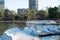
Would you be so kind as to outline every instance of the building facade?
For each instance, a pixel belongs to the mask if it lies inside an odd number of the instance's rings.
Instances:
[[[6,0],[0,0],[0,9],[4,9],[4,1]]]
[[[27,9],[22,8],[24,9],[17,9],[17,11],[18,15],[19,15]]]
[[[29,9],[34,10],[38,10],[38,0],[29,0]]]

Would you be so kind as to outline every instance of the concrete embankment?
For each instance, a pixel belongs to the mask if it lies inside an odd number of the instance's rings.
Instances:
[[[15,23],[25,23],[27,21],[0,21],[1,22],[5,22],[10,23],[14,22]]]

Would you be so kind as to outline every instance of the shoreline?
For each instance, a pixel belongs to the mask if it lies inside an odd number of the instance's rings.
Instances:
[[[27,19],[26,21],[0,21],[2,23],[26,23]],[[60,25],[60,23],[54,23],[52,24],[37,24],[40,25]],[[31,21],[33,20],[29,20],[27,21]],[[53,21],[52,19],[51,21]],[[35,20],[34,19],[34,21],[35,21]],[[39,21],[39,20],[38,19],[38,21]],[[41,20],[40,19],[40,21],[41,21]]]
[[[0,21],[1,22],[14,22],[21,23],[25,23],[27,21]]]

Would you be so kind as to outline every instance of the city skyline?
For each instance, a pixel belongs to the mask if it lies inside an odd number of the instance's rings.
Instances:
[[[17,11],[18,8],[22,8],[20,9],[25,8],[29,8],[29,0],[5,0],[5,8],[9,8],[8,9]],[[38,9],[40,10],[41,9],[45,9],[47,7],[52,7],[60,5],[60,0],[38,0]]]

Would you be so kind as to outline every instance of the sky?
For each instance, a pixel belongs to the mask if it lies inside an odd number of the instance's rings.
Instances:
[[[25,8],[29,8],[29,0],[5,0],[5,8],[9,8],[8,9],[17,11],[18,8],[22,8],[20,9]],[[44,9],[46,9],[48,7],[52,7],[60,5],[60,0],[38,0],[38,8],[39,10]]]

